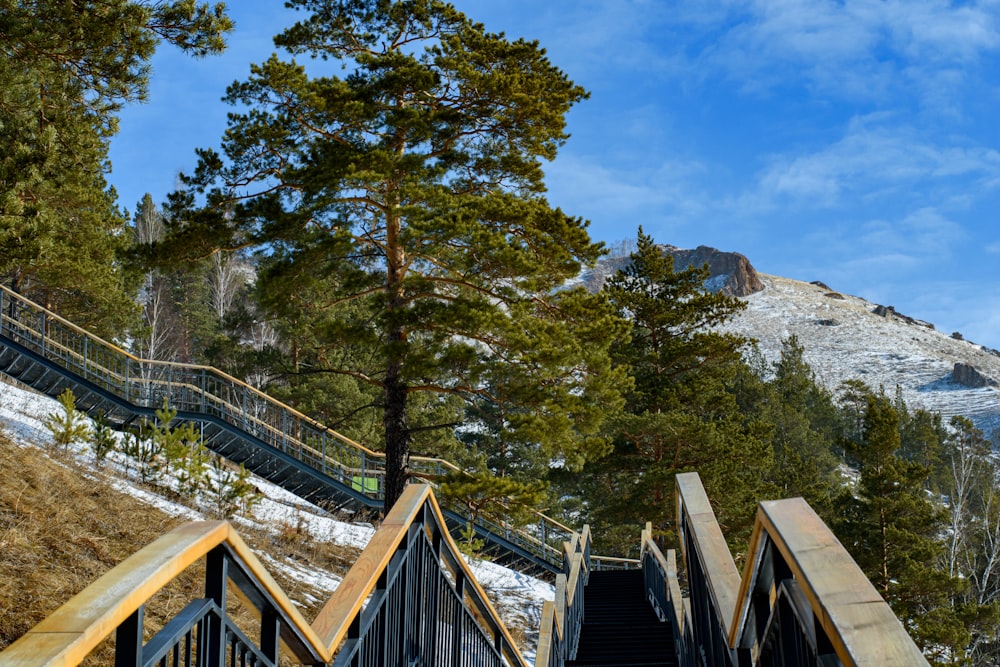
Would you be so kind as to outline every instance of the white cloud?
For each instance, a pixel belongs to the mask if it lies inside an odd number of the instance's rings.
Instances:
[[[852,100],[875,100],[885,103],[919,94],[923,103],[932,107],[946,100],[946,96],[964,83],[960,70],[975,64],[983,55],[1000,49],[1000,7],[988,1],[957,6],[945,0],[854,0],[846,3],[833,0],[754,0],[720,3],[727,12],[723,21],[718,16],[719,3],[700,3],[715,6],[715,35],[696,12],[682,12],[673,20],[688,21],[695,34],[686,38],[681,50],[694,51],[700,77],[710,76],[708,70],[723,73],[748,92],[766,93],[778,87],[801,83],[821,94]],[[706,33],[714,35],[704,47]]]
[[[759,178],[759,188],[765,196],[799,202],[811,207],[836,205],[843,194],[870,198],[890,194],[918,200],[925,189],[952,178],[966,178],[983,186],[1000,178],[1000,152],[989,147],[941,145],[911,129],[892,126],[886,119],[876,118],[875,124],[868,119],[855,119],[844,136],[838,141],[811,153],[775,156]]]
[[[954,245],[967,238],[967,234],[960,225],[949,219],[933,208],[923,208],[909,214],[895,224],[884,221],[871,222],[865,225],[859,238],[860,248],[877,249],[881,252],[890,250],[913,257],[936,260],[943,254],[948,254]]]
[[[996,49],[1000,44],[1000,34],[996,7],[986,3],[978,3],[962,6],[940,0],[933,0],[917,2],[913,0],[894,0],[884,3],[884,22],[892,37],[895,47],[910,58],[966,62],[974,60],[984,51]]]
[[[632,236],[638,224],[649,226],[650,219],[677,216],[690,219],[699,219],[705,212],[704,198],[690,181],[690,177],[701,173],[705,168],[697,162],[664,161],[657,165],[631,168],[610,164],[600,156],[592,157],[577,155],[567,151],[545,171],[550,200],[571,214],[581,214],[591,218],[596,226],[622,226]]]

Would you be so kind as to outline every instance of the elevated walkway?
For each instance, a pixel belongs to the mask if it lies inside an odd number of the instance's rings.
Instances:
[[[116,634],[115,664],[146,667],[277,665],[280,653],[289,663],[407,667],[449,665],[528,667],[448,533],[467,521],[459,512],[442,512],[428,484],[411,484],[318,617],[309,625],[227,523],[194,523],[177,529],[122,563],[0,654],[0,667],[80,664],[110,633]],[[641,537],[641,560],[615,563],[636,569],[612,574],[600,570],[609,560],[592,556],[589,526],[578,534],[542,515],[526,531],[479,521],[475,531],[490,543],[496,560],[527,572],[555,572],[555,599],[544,604],[535,667],[629,666],[738,667],[798,665],[908,667],[928,664],[905,629],[831,532],[802,499],[761,502],[741,577],[696,473],[678,474],[676,499],[681,568],[675,550],[660,551],[648,525]],[[363,513],[381,508],[385,458],[213,368],[141,360],[0,287],[0,371],[51,396],[72,389],[82,410],[122,429],[151,416],[166,400],[182,419],[199,424],[208,447],[310,501]],[[143,628],[146,602],[182,571],[204,557],[206,597],[193,600],[149,640]],[[258,613],[258,626],[247,633],[231,619],[227,599],[229,589]],[[411,472],[426,479],[456,468],[444,460],[412,457]]]
[[[236,379],[211,367],[142,360],[78,327],[34,303],[0,286],[0,372],[53,398],[66,389],[72,390],[80,410],[120,431],[149,418],[166,402],[177,412],[177,420],[198,424],[206,447],[304,499],[330,510],[346,510],[363,516],[380,512],[384,502],[385,454],[364,447]],[[570,537],[571,529],[538,513],[533,523],[524,529],[477,519],[474,524],[477,536],[486,542],[486,552],[498,561],[532,573],[555,573],[561,558],[559,545]],[[459,468],[442,459],[414,456],[409,459],[409,473],[417,479],[431,480]],[[451,530],[462,530],[470,520],[458,508],[443,511]]]

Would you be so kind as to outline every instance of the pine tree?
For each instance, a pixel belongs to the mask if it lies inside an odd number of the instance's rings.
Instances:
[[[151,3],[134,0],[6,0],[0,3],[0,258],[0,281],[106,336],[120,332],[132,320],[134,284],[120,259],[129,244],[125,220],[104,177],[109,169],[108,143],[117,130],[117,113],[125,103],[144,99],[148,81],[148,63],[161,39],[199,56],[223,49],[222,35],[232,28],[221,3],[213,7],[190,0]]]
[[[551,207],[545,199],[542,160],[551,160],[566,138],[564,114],[587,94],[551,64],[538,44],[490,33],[441,0],[359,0],[331,5],[310,0],[290,0],[287,5],[312,14],[276,37],[276,44],[294,54],[334,61],[347,74],[310,77],[303,66],[274,57],[252,68],[249,80],[231,85],[226,100],[237,106],[222,144],[223,154],[203,149],[195,175],[184,178],[187,189],[171,197],[177,223],[174,246],[206,255],[219,248],[256,247],[276,256],[276,269],[286,280],[286,298],[296,300],[293,277],[312,282],[305,272],[321,275],[329,289],[315,307],[331,314],[322,333],[323,347],[337,352],[321,372],[341,374],[374,388],[386,455],[386,505],[390,507],[403,490],[414,435],[455,429],[456,417],[416,427],[411,420],[417,395],[448,413],[451,396],[468,403],[492,399],[487,388],[507,379],[513,366],[530,380],[509,385],[512,399],[527,406],[543,395],[547,405],[567,406],[547,413],[551,428],[535,430],[539,448],[575,467],[595,443],[597,422],[582,395],[601,382],[612,388],[621,383],[605,364],[608,337],[583,339],[563,322],[587,299],[575,292],[554,292],[602,251],[588,238],[585,222]],[[609,320],[607,311],[597,310],[595,319]]]
[[[672,497],[675,473],[694,470],[700,473],[727,534],[744,540],[772,458],[761,422],[755,416],[742,413],[732,387],[742,369],[742,339],[711,330],[744,307],[738,299],[704,289],[708,267],[674,268],[673,259],[640,228],[631,264],[606,282],[604,292],[619,314],[632,320],[631,342],[616,346],[613,357],[616,367],[631,374],[624,411],[609,425],[614,437],[614,452],[589,467],[587,487],[580,492],[589,505],[590,520],[601,527],[594,535],[610,535],[602,548],[633,545],[636,528],[649,519],[660,534],[673,531]]]
[[[843,517],[833,525],[838,536],[876,588],[885,598],[929,658],[945,664],[971,640],[959,607],[952,603],[964,590],[967,584],[940,568],[945,549],[941,538],[945,524],[945,513],[929,499],[923,488],[930,470],[926,466],[901,458],[900,411],[888,397],[869,393],[866,398],[860,438],[847,443],[850,455],[858,462],[859,479],[856,487],[842,493],[838,503],[843,509]]]
[[[52,434],[53,444],[58,448],[67,449],[74,444],[87,440],[91,434],[91,429],[85,415],[76,408],[76,400],[72,391],[67,387],[57,398],[63,411],[49,413],[43,422]]]
[[[834,473],[838,462],[834,454],[834,444],[839,420],[836,407],[830,394],[816,383],[812,371],[804,359],[805,351],[796,336],[783,341],[781,356],[774,364],[774,376],[769,385],[771,392],[766,404],[761,406],[766,421],[773,426],[771,441],[774,454],[773,472],[770,478],[777,490],[775,498],[804,497],[822,517],[831,517],[831,503],[839,482]]]

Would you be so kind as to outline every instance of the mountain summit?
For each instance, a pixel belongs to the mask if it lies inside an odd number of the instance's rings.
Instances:
[[[673,256],[675,270],[682,270],[690,266],[700,267],[708,264],[710,274],[705,286],[712,291],[718,291],[731,296],[748,296],[764,288],[749,260],[743,254],[722,251],[706,246],[700,246],[695,249],[683,249],[670,245],[660,245],[664,252]],[[581,280],[588,289],[595,291],[600,290],[607,278],[629,265],[631,252],[635,246],[627,243],[623,243],[612,249],[612,255],[602,260],[594,267],[585,271],[581,276]]]
[[[676,270],[708,264],[710,273],[706,288],[742,298],[748,307],[723,328],[755,340],[769,363],[779,359],[782,341],[795,334],[804,348],[805,358],[822,384],[835,393],[844,380],[859,379],[874,389],[894,393],[898,386],[908,406],[940,412],[946,420],[955,415],[967,416],[995,442],[1000,444],[1000,352],[965,340],[959,332],[949,334],[938,331],[933,324],[899,313],[893,306],[872,303],[861,298],[837,292],[821,281],[807,282],[758,273],[744,255],[703,246],[691,250],[663,244],[663,251],[674,257]],[[612,254],[579,278],[590,289],[600,289],[606,278],[629,264],[630,244],[624,243],[612,248]]]

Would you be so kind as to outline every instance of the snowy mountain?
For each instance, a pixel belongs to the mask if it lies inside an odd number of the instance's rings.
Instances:
[[[782,341],[792,335],[797,336],[819,381],[834,391],[846,379],[859,379],[875,389],[881,386],[890,394],[899,386],[908,405],[939,412],[947,419],[954,415],[966,415],[997,442],[1000,436],[1000,352],[961,339],[961,335],[937,331],[931,323],[919,321],[896,312],[892,307],[872,303],[860,298],[840,293],[821,283],[810,283],[758,273],[764,289],[744,297],[748,308],[724,329],[755,338],[768,361],[775,361],[779,357]]]

